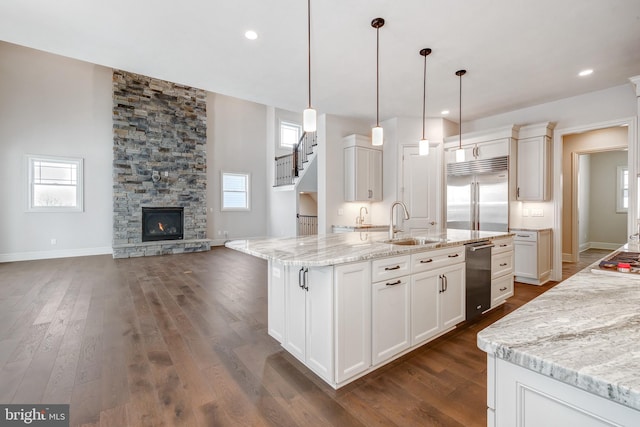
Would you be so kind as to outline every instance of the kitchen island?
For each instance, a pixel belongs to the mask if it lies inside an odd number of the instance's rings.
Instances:
[[[599,265],[596,262],[480,332],[477,337],[478,347],[488,353],[488,426],[640,426],[640,277],[619,274],[597,274],[591,271]]]
[[[387,244],[388,233],[358,232],[287,238],[252,239],[227,242],[226,247],[268,260],[268,333],[289,352],[334,388],[338,388],[378,368],[449,331],[465,319],[465,244],[491,240],[496,252],[499,280],[491,283],[491,307],[500,304],[513,293],[513,280],[502,273],[511,266],[513,245],[510,233],[457,230],[446,230],[435,234],[401,237]]]

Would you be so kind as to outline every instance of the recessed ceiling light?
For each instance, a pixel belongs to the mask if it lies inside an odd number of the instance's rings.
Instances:
[[[593,73],[593,69],[586,69],[581,71],[580,71],[578,75],[581,77],[587,76]]]
[[[252,30],[249,30],[245,32],[245,37],[250,40],[255,40],[259,37],[258,36],[256,32]]]
[[[448,110],[442,110],[441,113],[443,115],[447,115],[451,112]]]

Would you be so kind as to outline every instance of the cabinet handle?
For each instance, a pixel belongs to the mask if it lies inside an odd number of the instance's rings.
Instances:
[[[304,267],[303,267],[299,269],[298,278],[299,282],[298,285],[299,287],[304,289],[304,283],[303,285],[304,279]]]
[[[454,258],[459,256],[459,255],[457,252],[456,254],[451,254],[447,256],[450,258]]]
[[[384,285],[388,286],[392,286],[397,285],[402,283],[402,281],[400,280],[398,280],[394,282],[388,282]]]
[[[368,198],[372,198],[373,197],[373,193],[372,190],[368,190]]]
[[[393,267],[385,267],[385,271],[388,271],[397,270],[401,268],[400,265],[397,265]]]
[[[502,244],[498,246],[502,247],[506,247],[509,245],[507,244]]]
[[[308,268],[306,268],[305,267],[303,276],[304,280],[304,290],[308,292],[309,288],[308,287]]]
[[[421,265],[422,264],[427,263],[431,263],[433,261],[430,257],[430,259],[422,260],[420,260]]]
[[[501,292],[506,290],[509,288],[505,287],[503,288],[498,289],[501,291]]]
[[[509,265],[506,263],[501,263],[500,266],[503,267]]]
[[[528,238],[532,237],[529,235],[525,235],[518,234],[515,236],[519,237]]]
[[[438,277],[440,281],[440,286],[439,293],[443,293],[444,291],[444,282],[443,275],[439,275]]]
[[[520,189],[521,188],[517,187],[516,196],[519,197],[520,197]]]
[[[441,276],[443,277],[444,281],[443,280],[444,284],[444,287],[443,292],[446,292],[448,288],[448,279],[446,275]]]

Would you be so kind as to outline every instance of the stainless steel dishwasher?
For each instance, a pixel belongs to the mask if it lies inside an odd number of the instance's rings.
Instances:
[[[469,321],[474,319],[482,313],[490,308],[491,298],[491,249],[494,245],[487,241],[482,241],[466,245],[466,266],[466,320]]]

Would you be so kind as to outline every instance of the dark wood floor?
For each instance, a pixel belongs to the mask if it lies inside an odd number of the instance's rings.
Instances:
[[[479,321],[468,324],[340,390],[332,390],[279,347],[266,333],[266,262],[225,248],[215,248],[211,252],[114,261],[109,255],[0,264],[0,403],[70,403],[71,425],[108,426],[237,426],[241,425],[304,426],[334,425],[339,426],[486,426],[486,355],[476,347],[476,332],[550,288],[555,282],[540,287],[516,284],[515,296]],[[564,267],[563,275],[580,268],[575,264]]]

